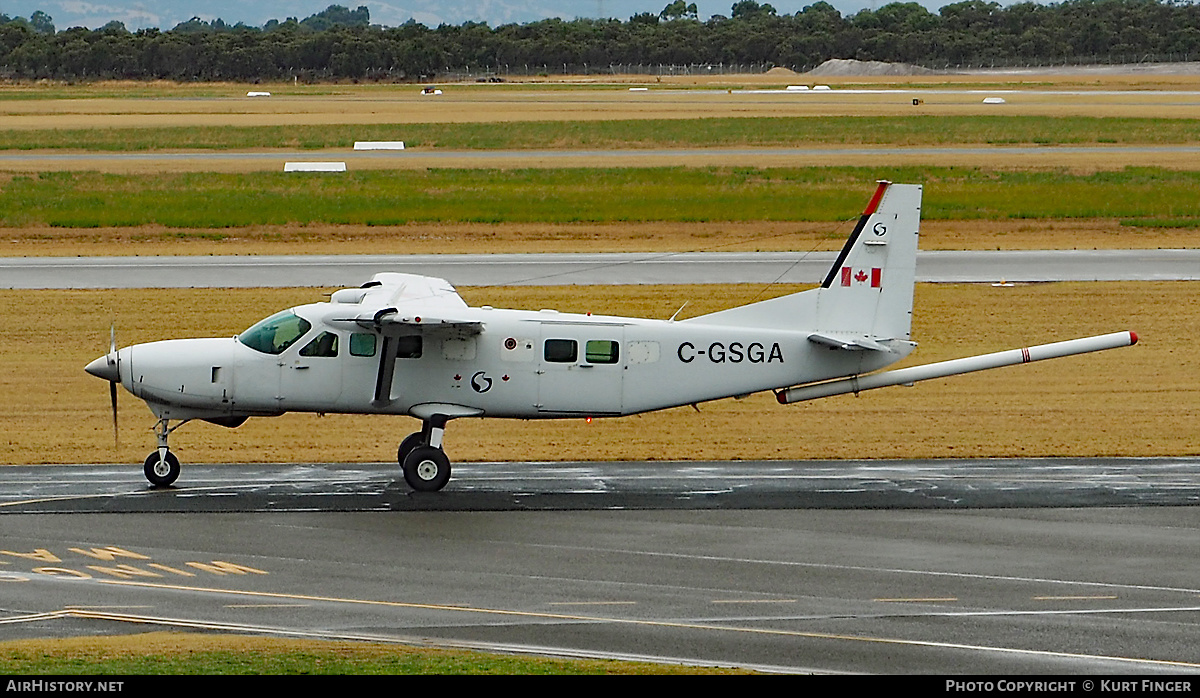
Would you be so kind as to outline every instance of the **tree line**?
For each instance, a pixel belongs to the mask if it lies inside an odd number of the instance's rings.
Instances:
[[[397,27],[372,26],[366,6],[352,10],[336,5],[304,19],[272,20],[261,27],[195,18],[167,30],[152,28],[131,32],[115,21],[95,30],[79,27],[57,31],[50,16],[40,10],[27,19],[0,15],[0,77],[11,79],[95,80],[102,79],[236,80],[240,81],[427,80],[464,69],[477,74],[528,74],[538,72],[606,72],[619,66],[755,64],[803,69],[833,58],[913,63],[932,67],[1195,59],[1200,52],[1200,5],[1174,0],[1071,0],[1050,4],[1023,2],[1006,7],[982,0],[963,0],[932,12],[914,2],[894,3],[844,16],[828,2],[818,1],[793,14],[779,14],[771,4],[737,0],[729,14],[698,20],[696,4],[675,0],[657,13],[640,13],[627,19],[552,19],[492,27],[482,21],[429,27],[411,20]]]

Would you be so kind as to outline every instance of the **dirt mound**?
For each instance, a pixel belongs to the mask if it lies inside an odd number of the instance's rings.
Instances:
[[[785,67],[774,67],[766,71],[765,75],[770,76],[799,76],[797,72]]]
[[[819,76],[900,76],[933,74],[935,71],[920,67],[902,63],[891,63],[876,61],[861,61],[850,59],[830,59],[808,73]]]

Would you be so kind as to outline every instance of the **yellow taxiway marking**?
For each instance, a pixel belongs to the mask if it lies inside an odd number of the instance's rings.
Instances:
[[[751,627],[730,625],[564,614],[451,605],[362,599],[201,587],[148,582],[100,579],[101,584],[144,588],[165,589],[275,599],[287,599],[383,607],[446,611],[503,616],[651,627],[674,628],[778,636],[810,639],[887,644],[901,646],[945,648],[1018,655],[1107,661],[1179,668],[1200,669],[1200,663],[1038,650],[944,642]],[[186,620],[177,620],[129,616],[123,619],[133,622],[213,627],[235,625]],[[82,611],[61,611],[74,616],[85,617],[91,616],[121,620],[117,615]],[[0,623],[19,622],[26,618],[0,619]],[[312,634],[291,630],[291,634]],[[49,617],[55,614],[38,614]]]
[[[581,601],[579,602],[549,602],[548,606],[605,606],[628,605],[637,605],[637,601]]]
[[[96,499],[109,499],[122,496],[145,495],[154,491],[146,489],[139,489],[130,491],[96,494],[63,495],[42,497],[33,499],[5,502],[0,504],[0,508],[65,501]]]
[[[92,610],[134,609],[142,609],[153,608],[153,605],[69,605],[64,607],[65,610],[79,610],[83,611]]]
[[[927,598],[876,598],[872,601],[881,602],[897,602],[901,603],[912,602],[956,602],[960,599],[956,597],[931,597]]]

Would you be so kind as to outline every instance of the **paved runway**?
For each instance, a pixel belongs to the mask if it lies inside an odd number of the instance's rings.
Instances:
[[[1090,460],[870,462],[463,464],[444,492],[417,496],[398,483],[394,464],[187,466],[176,488],[152,492],[136,466],[7,466],[0,481],[0,589],[0,638],[131,632],[168,628],[421,643],[573,656],[627,657],[796,671],[965,674],[1156,673],[1200,672],[1200,587],[1195,542],[1200,531],[1200,458]]]
[[[0,288],[32,289],[347,286],[357,285],[379,271],[402,271],[446,278],[457,285],[660,284],[730,283],[820,283],[837,255],[833,252],[766,252],[758,253],[635,253],[589,254],[254,256],[114,257],[42,257],[0,258]],[[991,282],[1196,280],[1200,278],[1200,249],[1175,250],[930,251],[918,253],[918,282]]]
[[[441,493],[414,493],[405,485],[394,463],[355,464],[185,465],[176,488],[148,490],[138,467],[125,465],[4,466],[0,497],[0,514],[45,513],[244,511],[471,511],[667,509],[844,509],[867,508],[968,509],[996,507],[1171,506],[1200,505],[1200,458],[1057,458],[1049,459],[957,459],[877,461],[598,462],[454,463],[454,479]]]

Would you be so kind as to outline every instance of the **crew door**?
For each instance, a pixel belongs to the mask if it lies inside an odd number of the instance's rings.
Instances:
[[[298,349],[287,352],[282,356],[280,382],[280,406],[286,410],[332,411],[336,408],[342,389],[342,339],[336,332],[322,331]]]

